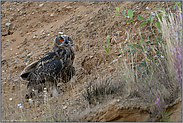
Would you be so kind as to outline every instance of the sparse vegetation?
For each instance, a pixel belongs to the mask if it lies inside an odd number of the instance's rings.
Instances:
[[[164,7],[161,9],[156,9],[161,13],[155,15],[156,19],[156,23],[152,18],[150,13],[150,19],[144,22],[141,22],[140,27],[144,26],[148,22],[150,22],[150,28],[156,39],[154,42],[149,39],[149,37],[145,40],[141,37],[138,42],[132,42],[129,40],[123,50],[119,52],[119,55],[124,55],[125,52],[129,53],[126,59],[119,59],[120,66],[122,67],[121,71],[124,71],[121,73],[126,82],[125,86],[128,93],[130,97],[139,96],[144,99],[148,99],[148,101],[155,102],[158,111],[161,116],[161,121],[168,121],[170,117],[169,116],[166,111],[165,106],[169,104],[175,100],[182,92],[182,59],[181,50],[182,42],[181,44],[182,37],[181,33],[182,27],[182,19],[180,7],[176,13],[165,13]],[[91,105],[91,100],[94,96],[105,95],[109,95],[103,91],[109,87],[107,82],[105,87],[103,83],[96,84],[98,85],[94,85],[90,84],[86,89],[86,93],[84,96],[89,102]],[[140,53],[144,54],[143,55],[144,61],[140,62],[140,63],[135,61],[135,57]],[[154,21],[157,28],[162,36],[158,36],[158,34],[153,32],[152,25]],[[114,14],[125,17],[126,10],[123,10],[122,13],[115,13]],[[130,10],[127,11],[128,17],[132,18],[134,13]],[[137,20],[144,19],[141,15],[138,15]],[[131,62],[130,64],[125,61],[131,57]],[[134,21],[130,20],[125,22],[125,24]],[[110,90],[116,90],[112,85]],[[119,12],[119,8],[117,6],[116,9]],[[110,92],[118,93],[119,92],[111,91]],[[124,89],[122,85],[121,89]],[[171,73],[175,73],[174,75]]]

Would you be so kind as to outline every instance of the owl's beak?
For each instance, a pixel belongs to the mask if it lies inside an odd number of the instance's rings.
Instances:
[[[68,40],[66,40],[65,43],[68,44]]]

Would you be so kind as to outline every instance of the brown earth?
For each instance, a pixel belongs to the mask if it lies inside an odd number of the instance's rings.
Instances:
[[[142,37],[149,35],[150,40],[155,40],[149,28],[146,26],[139,28],[140,22],[136,21],[126,24],[123,23],[130,19],[114,15],[116,11],[115,7],[119,7],[121,10],[133,9],[135,19],[139,13],[145,18],[148,18],[151,12],[155,12],[155,8],[165,7],[167,5],[171,7],[168,2],[114,2],[108,2],[80,1],[76,2],[58,1],[33,2],[29,1],[23,2],[15,2],[5,1],[1,3],[1,63],[1,117],[2,121],[41,121],[44,106],[35,102],[35,106],[31,104],[26,100],[24,98],[26,90],[26,86],[27,82],[20,79],[20,74],[25,67],[30,63],[37,60],[45,54],[51,51],[54,38],[58,35],[63,33],[72,37],[74,41],[75,53],[76,55],[74,63],[77,70],[76,74],[72,80],[62,87],[66,91],[59,95],[58,101],[55,105],[60,107],[60,109],[52,109],[57,120],[57,113],[61,113],[62,118],[61,121],[96,121],[105,122],[112,121],[116,122],[133,121],[159,121],[159,117],[153,117],[152,113],[154,110],[154,103],[147,103],[139,98],[129,98],[124,96],[112,97],[108,97],[104,103],[92,106],[84,99],[83,94],[88,83],[91,79],[99,77],[102,79],[109,75],[116,75],[116,71],[118,67],[116,63],[117,59],[123,57],[118,55],[120,51],[127,43],[127,39],[131,38],[131,41],[136,42],[140,38],[139,33],[140,31]],[[180,122],[182,121],[182,101],[178,99],[166,108],[170,117],[169,121]],[[107,58],[105,51],[106,42],[105,37],[110,34],[111,39],[109,56]],[[137,62],[143,60],[139,54]],[[19,108],[17,104],[21,104],[24,108]],[[128,58],[127,62],[131,62]]]

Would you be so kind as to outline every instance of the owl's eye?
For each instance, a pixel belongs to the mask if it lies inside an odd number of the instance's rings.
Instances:
[[[71,40],[68,36],[68,40],[70,41]]]
[[[62,38],[60,38],[61,43],[64,39]]]

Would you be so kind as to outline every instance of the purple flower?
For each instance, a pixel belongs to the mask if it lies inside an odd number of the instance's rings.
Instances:
[[[158,105],[158,102],[155,102],[156,105]]]
[[[159,98],[157,98],[157,101],[159,101]]]
[[[180,46],[179,48],[178,46],[178,50],[181,50]]]
[[[176,48],[173,48],[173,51],[176,51]]]
[[[178,58],[182,58],[181,55],[177,55]]]
[[[179,17],[181,17],[181,13],[180,12]]]

